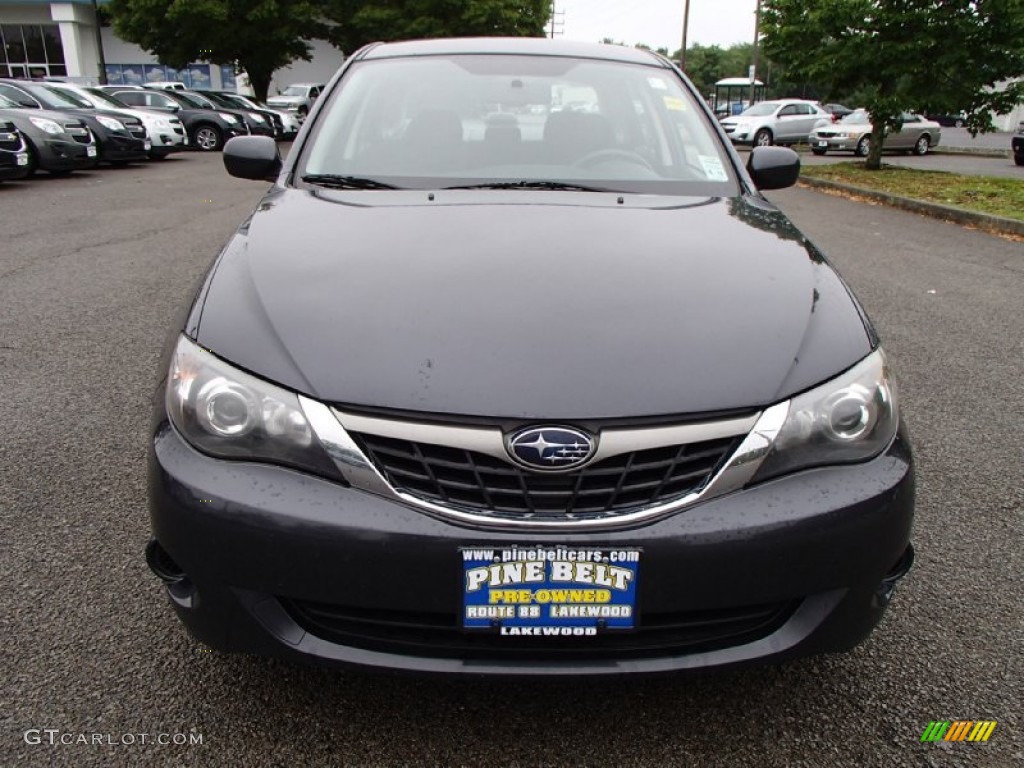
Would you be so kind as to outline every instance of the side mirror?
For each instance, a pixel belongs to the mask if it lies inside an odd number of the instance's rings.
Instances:
[[[750,154],[747,166],[748,172],[759,190],[767,190],[787,188],[795,184],[799,177],[801,162],[796,152],[789,148],[769,146],[771,147],[755,147]]]
[[[275,140],[265,136],[241,136],[230,139],[225,145],[223,151],[223,161],[228,174],[239,178],[266,181],[274,181],[281,171],[282,161]]]

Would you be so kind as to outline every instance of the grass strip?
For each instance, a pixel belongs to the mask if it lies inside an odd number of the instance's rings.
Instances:
[[[864,188],[929,202],[953,206],[967,210],[1024,221],[1024,173],[1020,179],[967,175],[936,171],[925,171],[883,164],[880,171],[866,171],[863,162],[846,162],[832,165],[804,165],[800,175],[846,183]]]

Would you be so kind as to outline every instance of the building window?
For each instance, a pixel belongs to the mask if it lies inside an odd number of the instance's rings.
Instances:
[[[0,28],[0,76],[41,78],[53,76],[67,76],[63,49],[57,25],[30,25],[2,24]]]
[[[115,64],[107,63],[106,68],[108,83],[116,85],[144,85],[151,82],[168,81],[183,82],[187,88],[204,90],[211,88],[210,64],[190,64],[180,70],[166,65],[154,64]]]

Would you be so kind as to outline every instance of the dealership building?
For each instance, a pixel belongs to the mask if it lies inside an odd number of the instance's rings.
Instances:
[[[100,46],[97,39],[96,10],[92,0],[67,0],[59,3],[46,0],[0,0],[0,77],[60,77],[87,84],[97,84],[100,79]],[[178,69],[161,64],[148,52],[117,37],[110,26],[100,26],[100,37],[108,82],[112,84],[140,84],[157,81],[182,81],[190,88],[235,90],[239,84],[232,66],[199,61]],[[297,82],[327,82],[343,61],[341,52],[324,41],[311,41],[313,60],[309,62],[299,60],[277,71],[271,85],[271,93]]]

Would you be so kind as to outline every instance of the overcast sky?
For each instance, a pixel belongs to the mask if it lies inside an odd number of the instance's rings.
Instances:
[[[681,46],[684,0],[556,0],[556,11],[566,13],[556,17],[566,39],[596,42],[606,37],[632,45],[643,42],[653,48],[664,46],[672,53]],[[690,10],[688,39],[690,44],[697,43],[708,45],[716,44],[726,47],[736,42],[753,42],[755,0],[690,0]]]

